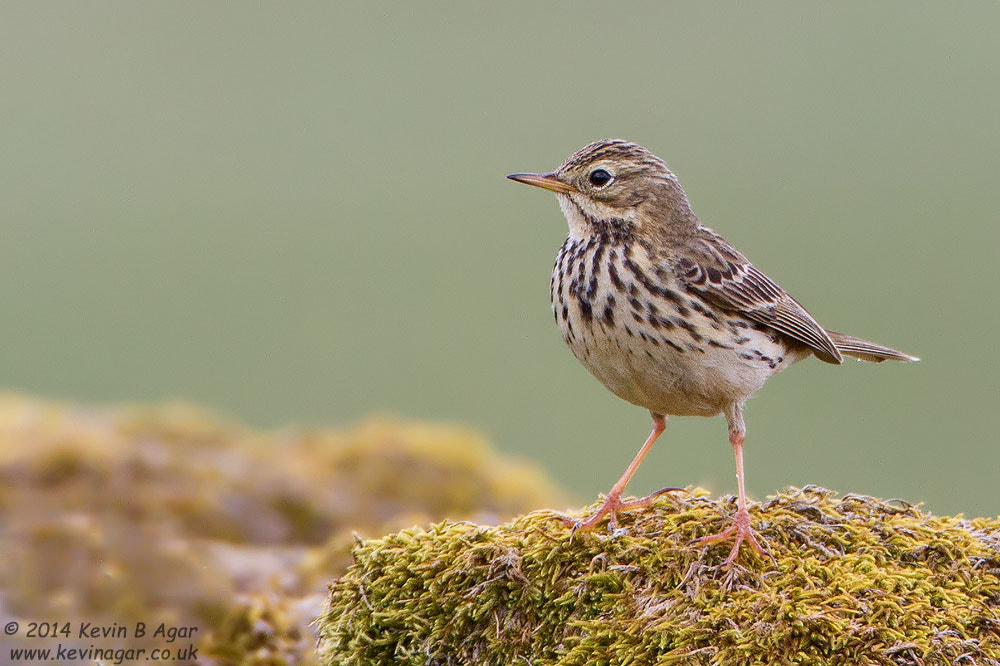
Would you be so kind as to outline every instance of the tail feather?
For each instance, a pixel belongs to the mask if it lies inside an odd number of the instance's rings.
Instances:
[[[865,361],[877,363],[887,360],[912,361],[919,361],[920,359],[902,352],[859,338],[829,330],[826,330],[830,338],[841,353]]]

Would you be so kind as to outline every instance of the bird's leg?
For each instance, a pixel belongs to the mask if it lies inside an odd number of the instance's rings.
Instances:
[[[760,545],[750,526],[750,518],[745,490],[743,459],[743,447],[745,432],[742,415],[742,405],[736,405],[726,414],[730,424],[729,439],[734,451],[736,465],[738,488],[738,508],[733,520],[733,524],[719,533],[700,538],[694,541],[694,545],[706,545],[734,537],[735,542],[723,566],[728,567],[732,565],[738,555],[741,544],[745,541],[762,556],[771,557],[769,553]]]
[[[677,488],[664,488],[643,498],[626,502],[621,501],[621,496],[630,480],[653,445],[665,428],[667,416],[650,412],[653,420],[653,428],[643,445],[625,471],[606,496],[605,500],[598,510],[586,519],[581,521],[565,520],[573,524],[573,531],[588,530],[595,526],[604,516],[609,515],[609,525],[612,530],[617,527],[617,515],[618,511],[647,507],[651,505],[655,498],[664,493],[683,489]]]

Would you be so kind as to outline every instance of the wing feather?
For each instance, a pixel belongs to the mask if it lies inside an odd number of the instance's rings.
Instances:
[[[750,320],[764,325],[810,347],[818,358],[827,362],[838,364],[842,362],[842,355],[823,327],[793,298],[717,234],[703,227],[698,235],[686,249],[690,250],[674,262],[675,272],[688,288],[716,306],[739,314]]]

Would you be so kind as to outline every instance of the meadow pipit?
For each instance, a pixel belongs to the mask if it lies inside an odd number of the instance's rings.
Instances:
[[[572,353],[611,393],[650,411],[654,429],[597,511],[574,528],[588,530],[607,515],[614,528],[618,511],[649,506],[658,493],[633,501],[620,500],[626,485],[662,431],[668,415],[726,416],[737,472],[738,506],[731,526],[694,542],[705,545],[732,537],[735,541],[724,565],[732,565],[744,540],[761,554],[766,554],[751,529],[745,491],[742,453],[745,431],[743,408],[746,400],[774,374],[811,354],[831,364],[841,364],[844,355],[875,363],[888,359],[914,362],[917,358],[872,342],[825,329],[793,298],[716,233],[699,223],[677,178],[662,160],[639,145],[619,140],[602,140],[582,148],[551,174],[514,173],[508,178],[555,192],[569,226],[569,236],[559,250],[550,283],[550,296],[555,318]]]

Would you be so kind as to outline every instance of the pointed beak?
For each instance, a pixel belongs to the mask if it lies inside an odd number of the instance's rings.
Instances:
[[[538,187],[559,193],[567,194],[572,193],[577,191],[575,187],[560,180],[556,177],[554,173],[539,174],[529,173],[515,173],[507,176],[508,179]]]

